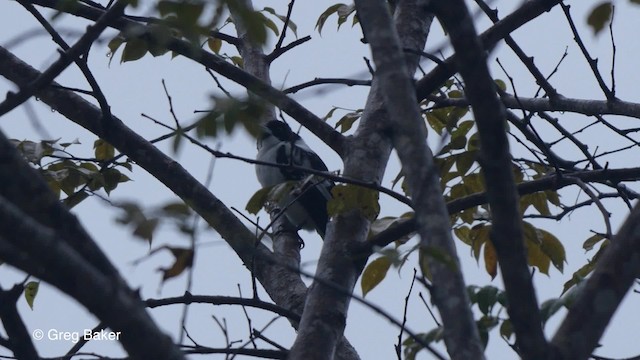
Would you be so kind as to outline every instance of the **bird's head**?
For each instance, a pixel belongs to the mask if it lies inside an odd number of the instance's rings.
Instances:
[[[264,146],[269,146],[269,144],[273,144],[283,142],[294,142],[300,139],[299,135],[293,132],[289,126],[289,125],[281,121],[275,120],[271,120],[265,124],[260,126],[262,132],[258,140],[258,150]]]

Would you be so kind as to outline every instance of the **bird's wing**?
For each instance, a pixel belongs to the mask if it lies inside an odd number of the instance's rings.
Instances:
[[[311,219],[316,230],[321,237],[324,238],[326,228],[329,218],[327,210],[327,200],[328,202],[327,194],[330,194],[331,189],[327,187],[328,182],[326,181],[314,182],[310,184],[311,188],[305,189],[303,191],[299,198],[299,202],[303,207]]]

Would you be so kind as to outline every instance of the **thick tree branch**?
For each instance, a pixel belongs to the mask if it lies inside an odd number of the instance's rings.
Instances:
[[[14,266],[23,266],[27,263],[27,268],[21,269],[39,277],[57,287],[77,300],[115,331],[120,331],[122,344],[132,357],[140,358],[148,356],[159,359],[183,359],[182,355],[169,337],[161,333],[149,316],[139,298],[117,277],[111,277],[102,273],[55,231],[42,225],[5,198],[0,197],[0,238],[0,252],[7,247],[11,247],[24,253],[28,260],[17,258],[2,258],[6,262]],[[14,172],[20,171],[16,164],[25,161],[4,135],[0,132],[0,163],[15,168]],[[26,183],[18,191],[29,193],[28,185],[34,183],[47,184],[34,169],[22,170],[28,172],[32,180]]]
[[[547,190],[557,190],[575,184],[569,178],[577,178],[588,183],[600,183],[608,186],[622,182],[640,180],[640,168],[625,168],[621,169],[605,169],[597,170],[568,172],[559,174],[553,173],[538,179],[517,184],[517,190],[519,195],[525,195]],[[410,219],[392,226],[383,232],[370,239],[366,244],[366,249],[358,251],[366,253],[373,251],[374,246],[383,247],[398,239],[408,235],[416,231],[416,224],[415,219]],[[470,208],[488,203],[488,197],[486,192],[480,192],[447,202],[447,209],[450,215]],[[638,197],[631,197],[632,200]]]
[[[518,96],[505,93],[500,95],[505,107],[512,109],[539,112],[545,111],[550,112],[569,112],[587,115],[587,116],[600,115],[616,115],[640,118],[640,104],[632,102],[618,100],[614,101],[568,98],[560,97],[553,100],[546,98],[533,98]],[[465,98],[453,99],[442,99],[438,98],[437,101],[438,106],[459,106],[463,107],[469,105],[469,100]]]
[[[578,298],[572,305],[567,316],[553,338],[553,345],[557,347],[563,359],[587,359],[593,350],[598,346],[598,342],[610,320],[625,295],[633,284],[636,278],[640,277],[640,205],[637,204],[619,231],[614,237],[598,262],[594,271],[582,289]]]
[[[291,359],[330,359],[333,355],[337,340],[342,335],[350,299],[343,290],[352,290],[367,258],[354,260],[353,250],[356,244],[364,243],[368,231],[369,221],[359,210],[354,210],[335,216],[328,227],[316,274],[317,279],[310,288],[298,336],[290,354]],[[355,135],[348,139],[347,151],[343,157],[345,164],[345,176],[368,183],[380,183],[391,151],[391,141],[387,131],[391,126],[383,101],[380,84],[374,79],[365,108]],[[399,1],[395,15],[396,24],[403,46],[419,51],[423,49],[425,41],[432,18],[424,9],[417,6],[415,1]],[[405,59],[411,72],[415,71],[419,56],[409,55]],[[334,285],[330,287],[323,285],[328,283]],[[337,287],[343,291],[335,291]]]
[[[36,360],[40,359],[32,341],[31,336],[23,322],[17,308],[17,302],[24,290],[24,285],[18,284],[9,290],[4,290],[0,288],[0,319],[8,337],[9,347],[16,359],[32,360]],[[5,199],[0,199],[1,203]],[[0,241],[4,240],[0,236]]]
[[[252,43],[249,32],[236,8],[230,7],[231,14],[234,19],[238,35],[242,41],[238,49],[243,59],[245,71],[261,80],[266,84],[271,84],[270,73],[270,64],[275,59],[265,55],[260,44]],[[284,216],[279,216],[283,212],[278,212],[278,217],[275,221],[274,249],[275,255],[279,256],[284,265],[292,265],[295,270],[300,267],[300,248],[297,234],[293,231],[280,231],[280,229],[293,229]],[[305,299],[307,289],[299,274],[284,267],[279,269],[281,277],[278,283],[284,286],[278,295],[285,296],[291,299]],[[352,360],[359,359],[359,355],[342,334],[339,339],[335,358],[343,360]],[[274,108],[270,105],[260,122],[276,119]],[[253,11],[253,5],[251,0],[240,0],[237,6],[243,7],[242,11]],[[297,313],[302,313],[304,301],[295,303]],[[299,325],[295,320],[294,326]],[[289,11],[291,11],[292,2]]]
[[[507,308],[516,336],[516,343],[520,355],[525,359],[549,359],[549,347],[542,331],[540,314],[528,266],[523,236],[522,220],[519,214],[519,200],[512,170],[511,158],[505,125],[506,121],[505,110],[497,96],[495,83],[490,75],[486,61],[486,53],[476,33],[471,17],[463,0],[434,0],[432,4],[438,18],[448,32],[453,46],[456,52],[456,63],[465,83],[465,93],[472,106],[480,139],[480,162],[487,190],[488,201],[491,208],[492,226],[491,240],[495,246],[509,304]]]
[[[449,259],[450,263],[439,261],[429,261],[429,269],[433,277],[434,288],[431,293],[443,319],[445,343],[452,359],[484,359],[482,344],[474,320],[451,233],[450,221],[440,187],[439,174],[431,152],[426,143],[426,133],[411,81],[411,74],[405,65],[404,56],[398,37],[393,27],[386,3],[382,1],[363,0],[355,2],[365,36],[370,44],[376,68],[376,78],[380,83],[386,107],[391,119],[395,124],[393,131],[393,143],[402,163],[403,171],[409,183],[409,190],[416,215],[417,230],[421,238],[421,251],[435,249]],[[419,6],[425,7],[426,3],[418,1]]]
[[[64,89],[55,83],[50,87],[41,90],[37,95],[42,101],[72,121],[106,140],[154,176],[188,204],[228,242],[241,259],[256,275],[274,301],[279,305],[298,313],[302,312],[304,297],[299,294],[306,294],[306,287],[301,280],[294,282],[286,275],[292,271],[277,265],[288,259],[275,256],[262,245],[255,245],[256,238],[233,214],[229,209],[194,178],[179,164],[165,155],[143,138],[125,126],[119,118],[112,116],[109,131],[103,131],[100,110],[72,92]],[[19,85],[27,83],[38,76],[39,72],[24,63],[0,46],[0,74]],[[11,187],[0,187],[0,191],[6,190],[15,196],[35,196],[31,191],[11,191]],[[58,226],[67,226],[74,223],[64,218],[56,218]],[[56,199],[51,195],[44,198],[60,206]],[[36,210],[41,207],[40,203],[33,205]],[[8,169],[10,175],[14,170]],[[28,203],[27,199],[20,200]],[[76,239],[69,235],[69,239]]]

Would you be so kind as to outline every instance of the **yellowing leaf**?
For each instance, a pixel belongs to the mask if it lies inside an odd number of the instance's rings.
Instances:
[[[602,235],[596,234],[594,234],[586,240],[583,244],[583,248],[587,251],[588,251],[592,250],[595,245],[601,241],[605,239]]]
[[[471,229],[469,234],[471,239],[474,256],[478,261],[480,253],[482,247],[485,243],[490,242],[490,236],[491,226],[477,225]]]
[[[376,190],[354,185],[348,184],[346,185],[337,185],[332,190],[333,198],[327,203],[328,211],[330,216],[340,215],[353,210],[359,210],[368,219],[372,221],[376,218],[380,211],[380,207],[378,201],[379,194]]]
[[[532,204],[541,215],[549,216],[551,214],[548,206],[546,194],[543,192],[536,192],[538,193],[531,194],[531,198]]]
[[[549,202],[556,206],[560,206],[560,202],[558,193],[554,190],[546,190],[545,193]]]
[[[367,266],[363,272],[361,282],[361,286],[363,294],[363,297],[374,288],[385,278],[388,271],[391,265],[391,261],[385,256],[383,256],[378,258],[373,261]]]
[[[358,120],[361,116],[362,111],[358,109],[358,111],[345,114],[342,118],[338,120],[336,124],[336,128],[341,126],[341,133],[344,133],[351,129],[352,126],[354,122]]]
[[[470,235],[470,228],[466,226],[461,226],[454,229],[454,234],[463,242],[468,245],[472,245],[472,241]]]
[[[214,52],[214,53],[219,54],[220,48],[221,50],[222,43],[221,39],[217,38],[209,38],[207,42],[208,47]]]
[[[496,252],[494,246],[491,241],[486,241],[484,248],[484,256],[485,268],[487,272],[491,277],[492,281],[496,277],[497,273],[497,267],[498,261]]]
[[[237,66],[241,68],[243,68],[244,65],[242,57],[238,56],[233,56],[229,58],[231,59],[231,61]]]
[[[513,332],[513,327],[511,322],[508,318],[502,322],[502,323],[499,330],[500,334],[505,340],[509,341],[514,331]]]
[[[33,304],[39,288],[39,282],[31,281],[26,284],[24,290],[24,295],[28,305],[33,311]]]
[[[541,246],[542,242],[539,230],[529,223],[523,222],[525,245],[527,252],[527,260],[529,265],[532,266],[537,267],[541,273],[548,275],[548,271],[550,266],[551,260],[549,256],[542,251]]]
[[[245,208],[250,214],[257,214],[263,207],[268,200],[268,196],[271,188],[262,188],[255,193],[249,200]]]
[[[192,249],[181,248],[171,247],[167,247],[175,257],[175,261],[170,268],[162,268],[158,269],[163,273],[163,281],[173,277],[177,276],[183,272],[188,268],[192,266],[193,262],[193,257],[194,253]]]
[[[541,249],[551,260],[554,266],[561,272],[563,272],[563,267],[566,260],[566,255],[564,247],[558,238],[552,234],[542,229],[538,229],[541,236]]]
[[[94,143],[94,151],[96,159],[101,160],[111,160],[115,155],[115,149],[112,145],[105,141],[101,139],[97,139]]]

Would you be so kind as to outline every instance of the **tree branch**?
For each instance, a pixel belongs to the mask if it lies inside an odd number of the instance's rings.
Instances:
[[[485,49],[491,49],[501,40],[514,31],[523,25],[543,14],[561,2],[561,0],[531,0],[526,2],[518,9],[498,22],[480,35],[480,39]],[[425,99],[447,80],[456,73],[456,53],[445,60],[443,65],[438,66],[416,83],[416,89],[419,101]]]
[[[137,358],[172,359],[184,359],[183,355],[170,338],[159,330],[146,312],[140,299],[118,279],[109,278],[100,272],[77,252],[53,230],[43,226],[4,198],[0,196],[0,216],[3,220],[0,224],[0,248],[11,246],[27,254],[30,260],[27,267],[20,270],[31,273],[49,282],[78,301],[112,329],[121,332],[121,343],[131,356]],[[0,153],[6,154],[4,160],[9,156],[22,162],[17,151],[0,132]],[[23,261],[16,261],[12,258],[2,258],[9,264],[16,266],[24,265]],[[40,182],[45,182],[33,169],[30,175]]]
[[[339,155],[344,155],[344,137],[337,131],[297,102],[282,92],[274,88],[260,79],[228,62],[221,57],[194,46],[190,43],[176,38],[171,38],[166,45],[168,49],[199,63],[246,88],[250,91],[276,106],[300,123],[321,139]],[[63,7],[64,0],[32,0],[33,4],[55,9],[65,8],[67,13],[95,21],[104,13],[102,10],[79,4],[71,8]],[[109,26],[122,31],[126,29],[139,34],[147,33],[148,27],[137,22],[121,17],[110,22]]]
[[[432,4],[437,17],[449,34],[453,46],[456,52],[456,63],[465,83],[465,93],[472,105],[480,140],[480,163],[487,190],[488,201],[491,209],[492,225],[491,240],[495,247],[509,303],[508,310],[515,334],[520,356],[526,359],[549,359],[549,348],[541,327],[541,318],[534,289],[529,271],[523,237],[522,220],[519,214],[519,200],[512,170],[511,158],[505,125],[506,121],[505,110],[496,93],[496,86],[489,72],[486,60],[486,53],[475,31],[472,19],[463,0],[434,0]]]
[[[474,319],[451,233],[450,221],[440,187],[439,174],[431,152],[426,143],[426,130],[417,104],[409,70],[405,65],[405,58],[398,36],[394,30],[386,4],[382,1],[365,0],[356,2],[357,12],[366,38],[370,44],[376,68],[376,79],[380,82],[387,110],[395,126],[392,131],[393,144],[400,158],[403,170],[409,185],[409,190],[416,215],[417,230],[421,238],[421,251],[426,254],[429,248],[441,253],[450,261],[429,261],[429,269],[433,277],[434,285],[432,295],[442,317],[444,328],[444,339],[452,359],[484,359],[483,349]],[[416,1],[417,5],[424,8],[427,2]]]
[[[94,25],[88,27],[87,32],[70,48],[61,54],[59,59],[55,62],[45,71],[30,83],[25,86],[21,86],[20,90],[17,94],[9,93],[4,102],[0,103],[0,117],[21,104],[35,94],[40,89],[48,85],[78,57],[89,49],[92,44],[112,21],[122,15],[128,3],[125,1],[117,1],[114,5],[100,16]]]
[[[0,319],[7,334],[9,344],[7,344],[16,359],[35,360],[40,359],[31,339],[32,339],[18,312],[17,306],[17,302],[24,290],[24,286],[20,284],[16,284],[11,290],[2,290],[0,287]],[[0,199],[1,203],[5,199]],[[0,236],[0,241],[4,240]]]
[[[350,298],[344,291],[336,291],[334,287],[352,291],[366,259],[355,259],[352,250],[355,244],[364,243],[368,232],[369,221],[360,210],[355,209],[333,217],[328,227],[316,273],[316,279],[310,288],[298,335],[290,353],[291,359],[330,359],[333,355],[337,340],[341,337],[345,324]],[[349,138],[348,151],[343,158],[345,162],[345,177],[356,179],[369,183],[380,183],[391,151],[391,143],[388,131],[392,126],[383,102],[382,89],[379,83],[374,79],[364,112],[359,122],[355,135]],[[424,9],[417,6],[415,1],[408,0],[401,3],[395,15],[396,25],[404,47],[422,50],[432,18]],[[411,71],[415,71],[419,56],[407,55],[406,60]],[[328,283],[336,286],[333,287],[323,285]]]
[[[578,298],[569,309],[569,313],[554,336],[552,341],[564,359],[587,359],[593,350],[598,346],[598,342],[610,320],[625,295],[633,284],[636,278],[640,277],[640,205],[636,205],[599,260],[594,271],[586,283]]]

